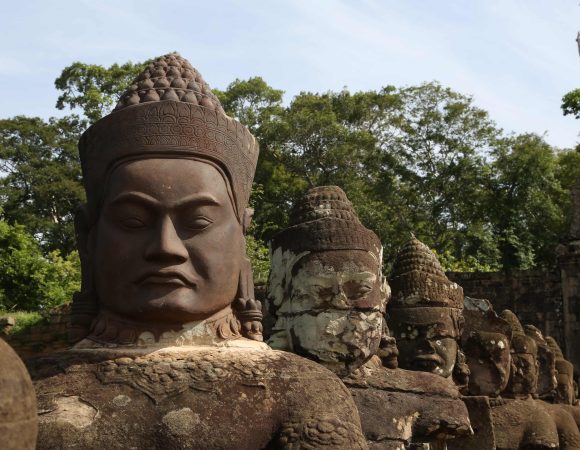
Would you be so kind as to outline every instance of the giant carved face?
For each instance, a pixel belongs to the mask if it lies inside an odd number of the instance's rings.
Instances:
[[[510,345],[506,336],[501,333],[477,331],[472,333],[466,340],[464,350],[466,356],[466,360],[470,370],[469,383],[469,393],[472,395],[482,395],[494,397],[498,395],[505,389],[509,379],[511,358],[510,357]]]
[[[99,219],[90,236],[90,245],[96,268],[95,275],[97,294],[102,308],[126,318],[143,321],[182,323],[206,318],[230,304],[235,297],[243,253],[243,240],[241,227],[236,218],[225,179],[215,167],[208,163],[190,159],[160,159],[130,160],[116,167],[110,174]]]
[[[386,294],[379,268],[379,261],[369,252],[357,250],[335,250],[311,253],[300,259],[293,269],[288,298],[277,313],[286,317],[286,325],[293,351],[306,357],[320,362],[340,375],[345,375],[360,366],[377,351],[381,339],[383,312]]]
[[[455,365],[458,348],[457,340],[461,333],[461,325],[454,316],[455,312],[451,308],[439,307],[418,307],[410,308],[394,309],[390,311],[389,325],[396,339],[399,350],[399,366],[404,369],[429,372],[437,374],[446,378],[451,376]]]

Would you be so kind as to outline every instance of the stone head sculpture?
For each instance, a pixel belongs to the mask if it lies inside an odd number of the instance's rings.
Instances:
[[[461,346],[465,354],[470,373],[469,378],[468,391],[470,395],[483,395],[496,398],[506,387],[509,379],[511,363],[510,350],[510,344],[512,336],[512,331],[510,325],[496,314],[488,300],[465,297],[465,308],[463,312],[465,324],[461,339]]]
[[[465,384],[466,364],[460,364],[463,357],[458,345],[463,328],[463,289],[447,278],[437,258],[429,248],[413,236],[403,247],[397,256],[389,283],[392,289],[392,298],[388,311],[388,324],[399,346],[399,366],[404,369],[431,372],[446,378],[455,375],[457,384]]]
[[[554,400],[555,403],[566,404],[574,404],[576,399],[574,376],[574,368],[573,364],[566,360],[563,355],[562,351],[555,339],[550,336],[546,336],[546,341],[553,352],[555,356],[555,364],[557,385]]]
[[[533,339],[536,343],[538,351],[538,358],[539,369],[537,393],[540,397],[552,396],[557,385],[555,364],[556,364],[555,354],[550,347],[539,329],[531,324],[527,324],[523,326],[525,334]]]
[[[319,362],[341,376],[346,375],[361,365],[378,351],[383,333],[383,313],[388,294],[388,287],[381,272],[382,248],[377,236],[361,224],[353,207],[342,190],[335,186],[324,186],[311,189],[296,204],[291,215],[290,226],[274,237],[271,246],[271,271],[268,283],[268,309],[276,320],[269,342],[273,348],[291,351]],[[383,337],[385,348],[389,346],[388,337]]]
[[[210,330],[220,339],[238,338],[243,331],[249,337],[260,339],[260,307],[253,299],[251,268],[245,254],[244,232],[252,215],[246,210],[258,155],[258,145],[248,130],[238,122],[225,114],[219,102],[199,73],[179,54],[170,54],[153,61],[137,78],[120,100],[114,111],[91,126],[81,137],[79,146],[87,203],[77,216],[76,227],[83,276],[81,293],[74,297],[70,339],[77,341],[88,334],[93,341],[117,344],[132,344],[141,339],[155,341],[166,331],[182,329],[185,324],[206,321],[198,335]]]
[[[527,398],[531,395],[537,392],[539,368],[537,357],[538,353],[536,341],[532,338],[526,335],[522,326],[516,315],[511,310],[504,310],[500,315],[501,318],[508,322],[512,330],[511,350],[511,363],[510,378],[507,386],[504,392],[504,396],[514,398]]]

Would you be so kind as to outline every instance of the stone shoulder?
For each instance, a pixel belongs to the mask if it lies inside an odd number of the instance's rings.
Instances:
[[[160,419],[156,415],[166,414],[165,409],[170,403],[174,408],[191,408],[194,414],[211,414],[219,409],[218,405],[232,404],[229,414],[239,410],[238,421],[247,422],[246,427],[259,418],[272,429],[278,429],[277,436],[272,436],[274,448],[366,448],[358,413],[350,394],[338,377],[320,365],[290,353],[265,349],[196,347],[192,348],[165,348],[149,352],[132,349],[72,350],[44,357],[29,359],[27,363],[35,383],[45,431],[53,434],[51,420],[60,413],[59,405],[66,399],[77,398],[94,405],[97,409],[106,411],[124,398],[132,398],[132,405],[140,405],[140,414],[153,424]],[[103,413],[100,420],[95,419],[95,426],[108,427],[108,415]],[[135,414],[124,416],[124,420],[139,421]],[[145,396],[135,396],[136,390]]]

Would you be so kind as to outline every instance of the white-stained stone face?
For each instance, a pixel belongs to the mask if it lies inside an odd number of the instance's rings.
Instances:
[[[380,263],[376,257],[368,252],[356,250],[335,250],[309,253],[299,258],[278,254],[278,259],[294,263],[283,271],[273,265],[270,283],[276,278],[286,280],[270,290],[273,301],[279,305],[276,312],[277,320],[270,343],[275,348],[287,349],[324,364],[337,373],[345,375],[358,367],[377,352],[381,337],[384,308],[389,290],[380,271]]]

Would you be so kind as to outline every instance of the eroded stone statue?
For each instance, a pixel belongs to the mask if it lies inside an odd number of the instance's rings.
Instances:
[[[512,332],[510,325],[496,314],[488,300],[465,297],[463,314],[465,323],[461,339],[461,346],[464,352],[470,373],[469,380],[464,399],[468,407],[474,435],[452,441],[449,446],[450,450],[468,450],[476,448],[480,450],[492,450],[496,448],[495,429],[492,416],[491,405],[496,403],[496,399],[506,387],[509,379],[511,362],[510,347]]]
[[[524,327],[525,334],[533,339],[536,343],[538,354],[537,358],[539,367],[538,370],[538,375],[537,394],[539,398],[551,400],[557,386],[556,371],[556,355],[545,339],[541,331],[536,327],[527,323]]]
[[[359,411],[364,432],[371,449],[403,449],[414,443],[424,442],[439,445],[449,438],[470,433],[467,411],[453,382],[433,374],[397,369],[397,348],[395,339],[390,336],[383,315],[390,291],[382,273],[382,248],[378,237],[362,225],[344,192],[336,186],[325,186],[310,189],[294,208],[290,226],[275,237],[272,243],[272,263],[268,286],[268,305],[270,314],[277,319],[269,341],[272,347],[294,352],[318,362],[341,376],[353,395]]]
[[[546,341],[548,345],[553,352],[555,356],[556,386],[556,391],[554,401],[555,403],[571,405],[575,403],[575,391],[573,374],[574,370],[573,364],[566,360],[563,355],[562,351],[554,338],[550,336],[546,336]]]
[[[464,352],[470,372],[468,388],[468,395],[473,396],[483,395],[494,398],[504,391],[509,381],[511,360],[510,351],[510,346],[512,338],[512,329],[509,323],[497,315],[489,301],[482,299],[477,299],[465,297],[465,308],[463,313],[465,321],[465,327],[461,340],[461,346]]]
[[[289,353],[271,350],[261,339],[259,303],[254,300],[250,266],[245,253],[244,231],[251,216],[246,209],[259,149],[250,131],[226,115],[200,74],[178,54],[169,54],[152,62],[122,97],[115,111],[94,124],[83,134],[79,146],[88,203],[76,220],[83,275],[82,292],[74,298],[72,339],[79,342],[69,351],[30,361],[29,366],[37,392],[40,414],[39,448],[177,448],[181,449],[342,448],[366,448],[357,412],[349,392],[334,374],[317,364]]]
[[[574,418],[576,423],[580,428],[580,407],[577,400],[577,387],[574,378],[574,365],[564,358],[562,351],[555,339],[550,336],[546,336],[545,340],[554,355],[555,361],[556,383],[556,387],[553,393],[552,402],[557,404],[571,414]]]
[[[403,369],[430,372],[448,378],[452,377],[458,386],[466,385],[468,372],[458,343],[463,329],[463,289],[447,278],[437,258],[429,248],[413,236],[403,247],[397,256],[389,283],[392,289],[392,299],[388,312],[389,327],[392,331],[399,347],[399,364]]]
[[[372,355],[377,353],[381,341],[383,314],[389,287],[381,272],[382,246],[377,236],[361,224],[352,206],[341,189],[333,185],[310,189],[292,211],[290,226],[275,237],[272,243],[272,267],[268,284],[268,308],[276,320],[269,342],[273,348],[288,350],[321,363],[341,376],[347,375],[367,361]]]
[[[524,326],[524,330],[527,335],[533,338],[536,343],[538,351],[538,362],[539,370],[537,390],[535,397],[543,400],[538,402],[543,405],[551,415],[557,426],[560,444],[560,448],[576,449],[580,449],[580,432],[578,429],[576,418],[573,410],[567,410],[566,405],[549,403],[554,400],[554,395],[557,384],[556,373],[556,355],[545,339],[540,330],[534,326],[529,324]]]
[[[18,356],[6,342],[0,338],[0,448],[7,450],[32,450],[36,449],[37,427],[37,417],[36,398],[30,377],[23,363]]]
[[[539,449],[562,448],[576,448],[576,442],[577,436],[571,422],[571,417],[561,414],[561,411],[552,411],[545,403],[534,399],[537,391],[538,375],[537,344],[533,338],[526,335],[519,321],[513,312],[505,310],[499,316],[511,325],[512,339],[510,345],[511,360],[510,369],[510,378],[501,398],[490,400],[497,448],[502,449],[535,448]]]

